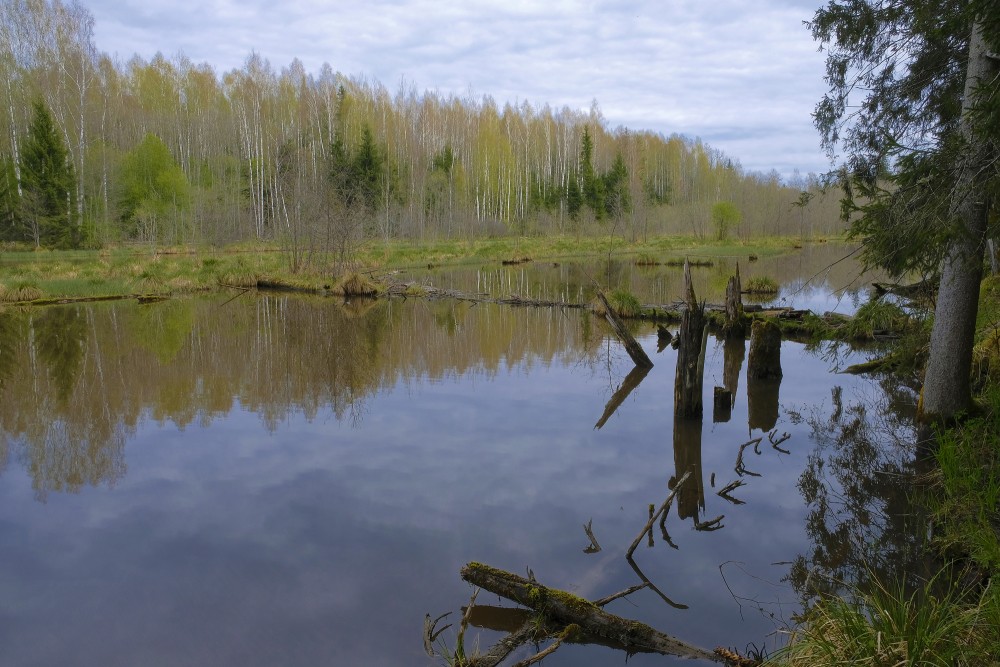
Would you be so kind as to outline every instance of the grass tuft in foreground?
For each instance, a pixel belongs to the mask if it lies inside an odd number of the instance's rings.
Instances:
[[[991,587],[963,594],[953,587],[948,594],[939,597],[931,593],[937,582],[931,579],[924,588],[907,595],[900,586],[875,585],[870,592],[859,594],[850,602],[838,597],[824,598],[807,612],[805,623],[793,631],[789,645],[775,654],[765,664],[785,667],[848,666],[866,667],[936,665],[942,666],[991,665],[990,658],[1000,643],[1000,632],[996,623],[1000,599]],[[937,576],[947,576],[944,571]]]

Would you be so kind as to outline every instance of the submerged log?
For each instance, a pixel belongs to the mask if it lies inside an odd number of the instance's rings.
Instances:
[[[714,653],[665,634],[643,623],[622,618],[609,613],[590,601],[567,592],[547,587],[514,574],[474,562],[462,567],[461,576],[467,582],[541,613],[546,618],[563,625],[576,624],[587,634],[606,638],[622,645],[628,650],[641,651],[721,662],[722,658]]]
[[[655,366],[641,346],[627,330],[618,318],[602,291],[598,289],[597,296],[604,306],[605,312],[605,316],[607,320],[616,334],[623,343],[627,352],[636,366],[640,366],[648,369]]]

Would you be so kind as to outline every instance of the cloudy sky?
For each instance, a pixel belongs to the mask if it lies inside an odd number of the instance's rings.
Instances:
[[[396,91],[401,84],[444,94],[491,96],[500,104],[509,101],[587,110],[596,99],[608,125],[699,137],[751,170],[808,173],[830,169],[809,116],[823,92],[823,57],[803,24],[820,4],[820,0],[633,0],[627,2],[567,0],[169,0],[81,0],[96,17],[96,47],[125,61],[135,53],[148,59],[158,51],[169,57],[182,53],[194,61],[211,63],[219,74],[241,66],[252,50],[260,53],[278,71],[297,57],[314,74],[324,62],[345,75],[369,77]]]

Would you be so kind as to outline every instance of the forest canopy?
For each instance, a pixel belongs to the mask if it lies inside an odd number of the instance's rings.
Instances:
[[[421,92],[405,82],[393,93],[379,83],[335,72],[328,64],[311,74],[298,59],[279,70],[253,52],[240,68],[220,74],[183,56],[116,61],[94,45],[94,19],[83,5],[52,0],[3,0],[0,4],[0,100],[0,241],[61,247],[126,242],[182,244],[263,240],[336,247],[357,239],[476,237],[507,234],[619,233],[638,238],[661,234],[716,235],[711,210],[721,201],[735,208],[734,237],[839,233],[835,194],[823,197],[817,176],[784,181],[778,173],[746,172],[739,163],[694,138],[607,126],[596,100],[588,111],[498,102],[488,96],[477,98]],[[62,189],[60,214],[45,212],[47,233],[40,233],[37,198],[26,187],[29,150],[38,140],[32,125],[38,112],[50,116],[55,133],[46,139],[61,167],[48,186]],[[803,191],[815,192],[805,210],[791,206]]]

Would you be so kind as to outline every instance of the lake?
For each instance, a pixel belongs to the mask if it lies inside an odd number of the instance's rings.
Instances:
[[[879,475],[911,470],[906,413],[916,399],[904,386],[834,372],[867,356],[848,348],[782,343],[783,380],[747,393],[744,346],[708,339],[703,420],[674,422],[674,349],[658,350],[655,325],[635,323],[634,333],[656,365],[627,396],[617,393],[633,365],[603,321],[579,309],[521,308],[454,300],[386,299],[373,302],[263,293],[200,295],[141,306],[131,301],[0,311],[0,663],[6,665],[432,665],[420,639],[425,614],[459,613],[472,591],[458,576],[463,563],[477,560],[595,600],[640,582],[623,555],[676,479],[690,470],[665,523],[672,546],[656,526],[652,548],[644,538],[634,557],[644,573],[680,610],[647,589],[607,607],[705,648],[774,645],[826,571],[845,577],[883,556],[887,567],[903,566],[917,533],[893,518],[906,512],[898,484]],[[607,272],[609,265],[430,268],[404,276],[458,289],[501,291],[500,282],[586,297],[585,274]],[[862,297],[864,281],[846,284],[853,270],[807,283],[824,261],[795,255],[767,261],[784,286],[778,300],[803,296],[823,310],[850,312]],[[647,302],[679,299],[678,268],[640,269],[622,261],[609,267]],[[547,665],[622,665],[626,654],[601,646],[568,645],[546,660]],[[713,414],[712,387],[736,384],[731,410]],[[710,301],[721,267],[694,272]],[[583,526],[589,521],[602,550],[592,553]],[[482,629],[478,642],[484,649],[503,634]],[[758,436],[763,442],[743,448],[743,475],[735,469],[741,445]],[[513,606],[483,591],[476,604]],[[662,657],[637,655],[630,664],[664,664]],[[734,480],[744,482],[726,499],[717,492]],[[694,529],[722,515],[715,531]]]

